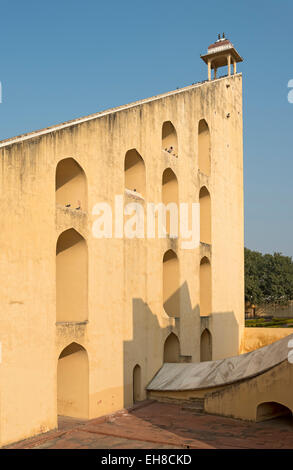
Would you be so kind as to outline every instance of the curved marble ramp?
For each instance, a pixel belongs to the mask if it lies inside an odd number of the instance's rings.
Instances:
[[[211,387],[225,385],[251,378],[263,373],[288,359],[288,342],[293,339],[293,334],[292,334],[269,345],[245,354],[220,360],[197,363],[165,363],[149,384],[147,388],[148,391],[175,391],[205,389]]]

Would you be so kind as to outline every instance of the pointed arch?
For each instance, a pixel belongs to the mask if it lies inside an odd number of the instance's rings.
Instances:
[[[200,119],[198,126],[198,166],[200,171],[210,177],[211,171],[211,160],[210,151],[211,153],[210,132],[209,127],[205,119]]]
[[[133,370],[133,403],[135,403],[139,401],[141,401],[141,368],[139,364],[136,364]]]
[[[175,226],[171,224],[177,224],[178,228],[178,211],[179,203],[178,186],[178,182],[177,178],[175,174],[171,168],[168,168],[164,170],[162,177],[162,201],[165,206],[173,202],[176,206],[171,208],[167,211],[166,216],[166,230],[167,234],[170,234],[170,228]]]
[[[64,206],[70,204],[70,208],[74,209],[78,207],[87,212],[87,182],[85,172],[76,160],[70,157],[71,158],[66,158],[58,162],[56,169],[56,175],[55,179],[56,185],[56,203]]]
[[[200,210],[200,242],[208,244],[211,244],[212,235],[211,232],[211,201],[210,194],[207,188],[204,185],[200,190],[199,196]]]
[[[180,318],[180,305],[179,274],[179,261],[177,256],[175,252],[170,249],[164,254],[163,261],[163,307],[165,311],[170,317]]]
[[[163,362],[166,363],[179,363],[180,361],[180,343],[178,338],[174,333],[170,333],[166,340],[165,339],[164,348],[164,353]]]
[[[86,241],[75,229],[71,228],[61,233],[57,240],[56,251],[56,322],[86,321],[88,317],[88,251]]]
[[[59,356],[57,368],[57,409],[59,415],[67,416],[84,419],[88,419],[89,415],[89,371],[88,356],[84,347],[77,343],[73,342],[63,349],[63,350]]]
[[[200,342],[200,361],[202,362],[207,361],[211,361],[212,359],[212,337],[210,332],[207,328],[202,332]]]
[[[170,202],[174,202],[178,205],[178,182],[177,178],[175,174],[171,168],[166,168],[163,173],[162,178],[162,201],[164,204],[168,204]]]
[[[145,164],[143,159],[135,148],[126,152],[124,163],[125,187],[127,189],[139,193],[143,197],[145,197],[146,185],[145,168]]]
[[[163,123],[162,130],[162,149],[168,151],[169,154],[174,156],[178,156],[178,144],[177,133],[175,128],[171,121],[166,121]]]
[[[202,257],[200,264],[200,316],[207,316],[211,314],[212,306],[212,290],[211,267],[210,260],[206,257]]]

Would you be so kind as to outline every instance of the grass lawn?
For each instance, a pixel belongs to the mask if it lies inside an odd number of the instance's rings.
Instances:
[[[274,318],[264,318],[246,319],[245,322],[245,327],[257,327],[284,328],[288,328],[293,327],[293,318],[276,318],[272,317]]]

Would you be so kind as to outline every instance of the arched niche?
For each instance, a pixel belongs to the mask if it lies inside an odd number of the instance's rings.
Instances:
[[[88,356],[86,350],[79,344],[74,342],[64,348],[59,357],[57,369],[57,406],[58,414],[60,415],[83,419],[88,419],[89,415],[89,371]]]
[[[178,181],[175,174],[171,168],[168,168],[164,170],[162,177],[162,201],[166,208],[169,204],[173,203],[166,212],[166,233],[170,235],[170,230],[171,226],[176,227],[176,225],[171,224],[177,224],[177,233],[178,235],[178,227],[179,219],[178,215],[179,207]],[[175,231],[172,229],[171,234]],[[175,204],[175,206],[172,205]]]
[[[88,253],[87,244],[84,238],[75,230],[72,228],[61,233],[57,241],[56,250],[56,322],[64,322],[85,321],[88,317]]]
[[[200,242],[208,244],[211,244],[211,202],[210,193],[204,185],[200,190],[199,196],[200,210]]]
[[[203,119],[199,121],[198,130],[198,166],[200,171],[210,177],[211,171],[211,160],[210,153],[211,149],[210,136],[210,132],[209,127],[206,121]]]
[[[202,362],[207,361],[211,361],[212,359],[212,337],[210,331],[206,328],[204,330],[201,335],[200,342],[200,361]]]
[[[79,208],[79,210],[87,211],[87,184],[85,172],[79,164],[72,158],[67,158],[62,160],[57,164],[56,171],[56,203],[61,205],[70,207],[71,209],[75,209]]]
[[[211,314],[212,306],[212,290],[211,267],[210,260],[206,257],[202,257],[200,264],[200,316],[207,316]]]
[[[125,187],[125,189],[135,192],[139,194],[143,197],[145,197],[146,186],[145,167],[144,161],[143,159],[136,149],[131,149],[126,152],[124,163]]]
[[[180,345],[178,337],[173,333],[170,333],[166,340],[165,339],[164,348],[164,353],[163,362],[166,363],[179,363],[180,361]]]
[[[171,121],[166,121],[163,123],[162,130],[162,149],[166,151],[171,155],[177,157],[178,155],[178,144],[177,133],[175,128]]]
[[[176,254],[173,250],[169,250],[164,254],[163,261],[163,306],[166,313],[171,317],[180,318],[180,305],[179,272],[179,262],[178,258]]]
[[[139,401],[141,401],[141,368],[137,363],[133,370],[133,403],[135,403]]]

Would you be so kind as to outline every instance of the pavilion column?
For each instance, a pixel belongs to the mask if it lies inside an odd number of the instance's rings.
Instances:
[[[233,74],[235,75],[237,71],[237,67],[236,63],[237,65],[235,58],[233,61]]]
[[[214,79],[218,78],[217,77],[217,67],[214,67]]]
[[[228,76],[232,75],[231,74],[231,55],[229,54],[227,58],[228,70]]]
[[[211,81],[211,62],[212,61],[208,60],[208,80]]]

